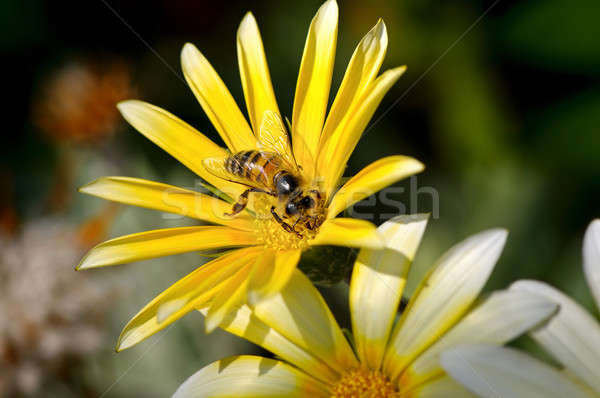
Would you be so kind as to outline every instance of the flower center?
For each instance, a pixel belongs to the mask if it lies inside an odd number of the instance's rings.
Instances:
[[[333,388],[331,398],[396,398],[400,396],[398,391],[395,386],[391,383],[387,377],[379,371],[375,371],[364,369],[358,369],[349,372],[344,375]]]
[[[317,231],[313,231],[297,228],[298,233],[290,232],[286,231],[280,223],[276,221],[274,217],[271,213],[271,208],[273,205],[272,199],[265,195],[256,195],[253,205],[254,210],[256,214],[254,225],[257,236],[260,243],[269,248],[276,250],[307,249],[309,246],[308,242],[315,237]],[[287,222],[287,220],[282,221]]]

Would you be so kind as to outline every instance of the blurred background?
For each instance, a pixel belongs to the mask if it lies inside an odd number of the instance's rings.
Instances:
[[[9,87],[0,160],[0,396],[91,397],[168,396],[195,370],[215,359],[234,354],[261,352],[246,342],[218,331],[206,337],[200,314],[192,314],[140,345],[117,355],[112,348],[122,327],[148,300],[206,260],[195,253],[78,274],[72,269],[87,249],[104,238],[155,228],[184,225],[190,221],[142,209],[115,205],[76,193],[76,187],[104,175],[126,175],[194,188],[194,175],[129,127],[116,112],[115,102],[127,98],[140,98],[169,110],[217,141],[216,133],[180,76],[179,51],[190,40],[206,55],[243,108],[235,46],[236,29],[246,11],[252,10],[260,26],[280,110],[290,117],[297,74],[307,28],[321,1],[286,2],[120,1],[58,2],[4,0],[1,5],[0,42],[7,69],[5,86]],[[348,176],[380,157],[393,154],[414,155],[428,167],[416,180],[401,183],[391,198],[402,203],[408,212],[434,213],[412,271],[407,296],[416,282],[445,250],[466,236],[494,226],[511,230],[507,246],[486,289],[503,288],[517,278],[538,278],[559,287],[595,312],[581,271],[582,232],[600,210],[600,4],[594,0],[481,1],[378,0],[374,1],[340,1],[340,19],[333,95],[356,43],[382,16],[388,26],[389,46],[384,68],[407,64],[409,69],[383,101],[371,127],[350,160]],[[347,314],[344,284],[323,290],[344,325]],[[395,209],[368,202],[357,207],[355,212],[374,214],[374,223]]]

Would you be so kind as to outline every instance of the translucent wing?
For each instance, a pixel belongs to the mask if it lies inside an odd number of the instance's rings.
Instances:
[[[237,168],[241,169],[242,165],[234,157],[228,156],[205,158],[202,162],[207,171],[215,176],[231,182],[241,184],[249,187],[264,188],[261,184],[255,182],[248,178],[242,177],[230,172],[226,166],[228,162],[233,162],[233,168]]]
[[[293,155],[292,149],[287,131],[279,115],[272,111],[268,110],[264,112],[260,128],[258,132],[258,144],[260,149],[266,151],[276,153],[292,167],[297,170],[298,166]]]

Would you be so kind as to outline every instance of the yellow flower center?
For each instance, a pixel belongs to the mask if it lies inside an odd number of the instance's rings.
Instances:
[[[381,371],[375,371],[364,369],[358,369],[349,372],[344,375],[333,388],[331,398],[398,398],[400,395],[397,389]]]
[[[266,195],[256,195],[253,205],[254,210],[256,214],[254,225],[259,242],[268,248],[276,250],[308,249],[310,240],[314,238],[318,231],[302,230],[300,235],[293,232],[289,232],[284,229],[281,224],[276,221],[271,213],[271,208],[274,204],[271,198]]]

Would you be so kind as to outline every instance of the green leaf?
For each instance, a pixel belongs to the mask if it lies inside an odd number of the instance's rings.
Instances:
[[[302,257],[298,267],[314,284],[322,286],[331,286],[345,279],[349,278],[352,267],[356,259],[358,251],[350,248],[333,246],[317,246],[305,252]]]

